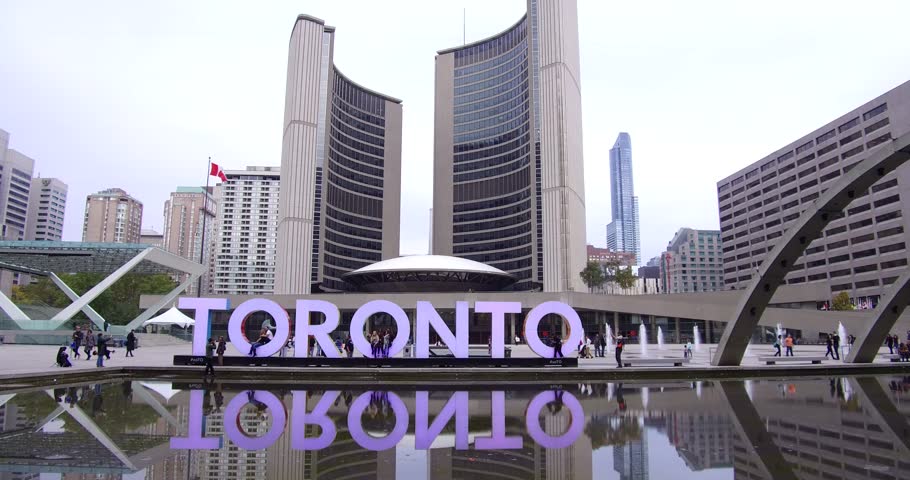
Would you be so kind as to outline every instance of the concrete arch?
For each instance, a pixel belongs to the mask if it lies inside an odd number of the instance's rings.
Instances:
[[[867,159],[856,164],[805,211],[801,214],[797,222],[786,231],[760,266],[758,276],[746,290],[738,303],[733,317],[725,329],[712,362],[713,365],[731,366],[740,364],[754,329],[775,292],[791,268],[793,263],[802,253],[810,242],[819,236],[827,224],[836,218],[859,193],[863,192],[884,176],[893,171],[910,159],[910,134],[905,134],[880,147]]]
[[[845,359],[845,363],[871,363],[874,359],[890,330],[910,302],[910,269],[899,277],[887,294],[887,301],[880,302],[857,336],[857,342],[852,347]]]

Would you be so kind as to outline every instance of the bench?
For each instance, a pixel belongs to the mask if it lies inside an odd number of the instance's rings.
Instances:
[[[681,366],[690,363],[690,358],[631,358],[629,359],[623,359],[622,363],[624,367],[639,366],[657,366],[664,365]]]
[[[429,346],[429,353],[430,357],[455,357],[448,347],[444,346]],[[468,356],[471,358],[491,358],[490,350],[486,347],[469,347],[468,352]],[[504,357],[509,358],[511,357],[511,348],[507,346],[504,349]]]
[[[761,356],[757,359],[767,365],[772,365],[776,363],[803,362],[810,362],[813,364],[821,364],[826,357],[822,356],[779,356],[781,357],[773,356]]]

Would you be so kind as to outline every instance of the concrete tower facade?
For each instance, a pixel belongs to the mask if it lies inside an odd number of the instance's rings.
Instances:
[[[576,1],[528,0],[528,13],[509,29],[482,41],[437,52],[436,71],[434,163],[433,254],[458,256],[486,263],[517,276],[516,288],[552,291],[583,290],[579,274],[585,264],[585,215],[577,15]]]
[[[68,188],[67,184],[56,178],[39,178],[32,178],[30,193],[26,239],[41,241],[61,241]]]
[[[117,188],[111,188],[87,196],[85,210],[82,242],[123,243],[140,243],[143,204],[131,196],[124,190]]]
[[[373,91],[355,83],[342,74],[332,63],[335,27],[326,26],[323,21],[306,15],[297,17],[290,39],[282,156],[275,294],[307,294],[313,291],[343,291],[347,287],[341,279],[343,274],[381,260],[397,257],[399,253],[402,101]]]

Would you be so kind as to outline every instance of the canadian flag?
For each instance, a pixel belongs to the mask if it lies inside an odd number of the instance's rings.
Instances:
[[[226,182],[227,178],[222,168],[218,165],[214,163],[211,163],[210,171],[210,175],[219,177],[222,181]]]

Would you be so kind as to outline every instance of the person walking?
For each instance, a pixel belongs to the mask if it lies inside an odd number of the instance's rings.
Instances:
[[[617,364],[617,368],[623,368],[622,359],[622,353],[624,346],[624,336],[614,336],[613,338],[615,342],[615,357]]]
[[[205,365],[204,376],[210,375],[214,377],[215,373],[213,366],[213,359],[214,353],[217,348],[213,338],[209,338],[206,345],[205,356]],[[254,355],[255,357],[255,350]]]
[[[898,335],[893,335],[893,343],[895,351],[899,354],[899,347],[901,343],[899,339]]]
[[[124,356],[130,357],[134,357],[133,351],[135,350],[136,344],[136,337],[133,331],[130,331],[127,336],[125,345],[126,349],[126,355]]]
[[[218,356],[218,360],[219,366],[224,366],[223,362],[224,354],[226,351],[226,342],[224,336],[219,336],[217,345],[216,352]]]
[[[793,340],[792,335],[788,334],[786,339],[785,340],[786,354],[784,355],[789,356],[794,356],[793,353]]]
[[[840,350],[840,337],[838,333],[836,332],[835,331],[832,335],[832,340],[834,352],[834,358],[835,360],[839,360]]]
[[[96,367],[103,367],[104,365],[103,361],[107,353],[107,342],[108,338],[103,335],[100,331],[97,335],[97,339],[96,344],[97,348],[96,359]]]
[[[833,360],[834,358],[833,341],[831,335],[828,335],[826,341],[826,353],[825,357],[827,358],[830,355]]]
[[[84,337],[80,325],[76,325],[73,332],[72,337],[71,349],[75,358],[79,358],[80,355],[79,351],[82,345]]]
[[[886,341],[886,345],[889,349],[889,353],[893,355],[894,353],[894,338],[892,335],[888,335]]]
[[[84,350],[86,354],[86,360],[90,360],[90,359],[97,344],[96,338],[90,326],[89,326],[85,334],[84,346]]]
[[[344,342],[344,347],[346,352],[347,358],[352,358],[353,354],[354,348],[353,342],[351,337],[348,333]]]
[[[777,339],[773,345],[773,346],[776,350],[776,353],[772,356],[776,357],[780,357],[781,355],[781,348],[782,336],[778,334]]]
[[[560,337],[557,333],[553,339],[552,343],[553,351],[553,358],[563,358],[563,355],[561,351],[562,346],[562,342]]]
[[[605,349],[607,345],[606,339],[606,335],[604,334],[600,334],[599,342],[600,346],[600,357],[605,357]]]

